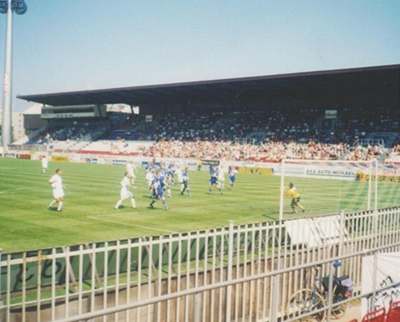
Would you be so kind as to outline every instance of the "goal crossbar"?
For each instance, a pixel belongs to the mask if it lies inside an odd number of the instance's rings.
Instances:
[[[283,159],[282,158],[281,163],[296,163],[294,162],[303,163],[328,163],[347,164],[373,164],[377,162],[377,160],[376,159],[368,160],[322,160],[302,159]]]

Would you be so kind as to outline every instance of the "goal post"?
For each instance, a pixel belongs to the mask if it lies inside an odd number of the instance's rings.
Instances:
[[[327,160],[289,159],[283,159],[280,163],[278,170],[280,177],[279,218],[280,222],[285,219],[285,213],[291,210],[295,212],[298,210],[303,212],[307,215],[319,215],[333,213],[338,213],[350,205],[352,210],[370,210],[378,208],[378,162],[376,159],[365,161]],[[312,205],[307,206],[307,202],[304,203],[305,210],[302,210],[300,202],[303,198],[303,192],[307,201],[313,200]],[[290,191],[289,183],[293,183],[295,192]],[[299,204],[295,203],[297,199]],[[354,205],[351,204],[354,200]],[[297,196],[300,198],[293,198]]]

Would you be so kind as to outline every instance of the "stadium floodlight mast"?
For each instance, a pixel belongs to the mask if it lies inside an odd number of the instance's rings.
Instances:
[[[11,142],[12,133],[12,49],[13,43],[12,39],[13,27],[13,14],[22,15],[27,11],[27,6],[24,0],[0,0],[0,13],[7,15],[6,33],[5,42],[5,61],[3,90],[2,119],[2,142],[4,150],[7,151],[8,146]]]

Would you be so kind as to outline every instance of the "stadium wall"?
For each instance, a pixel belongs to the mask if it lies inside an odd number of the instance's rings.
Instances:
[[[319,179],[329,179],[348,180],[352,181],[358,179],[359,171],[368,172],[368,166],[360,167],[360,161],[353,164],[346,162],[340,163],[340,161],[333,162],[328,160],[322,161],[317,161],[314,163],[291,163],[285,164],[285,175],[295,177],[307,177]],[[100,154],[64,153],[60,152],[51,154],[51,161],[57,162],[64,161],[95,164],[124,165],[130,160],[138,164],[144,165],[155,160],[150,157]],[[275,162],[260,162],[238,161],[223,161],[226,166],[230,165],[238,168],[240,172],[261,175],[272,175],[281,176],[281,163]],[[181,164],[185,164],[191,170],[198,170],[199,164],[203,164],[200,168],[202,170],[207,171],[209,162],[213,161],[219,163],[219,160],[204,160],[190,159],[168,158],[156,158],[158,162]],[[1,154],[3,157],[28,158],[35,160],[39,160],[41,156],[47,153],[43,151],[16,150]]]

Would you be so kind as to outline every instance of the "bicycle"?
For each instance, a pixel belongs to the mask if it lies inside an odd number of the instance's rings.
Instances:
[[[389,275],[380,282],[379,286],[379,290],[375,293],[370,294],[367,298],[368,307],[368,311],[372,311],[376,309],[382,308],[388,308],[393,301],[400,298],[400,283],[395,283],[390,275]]]
[[[297,315],[310,314],[299,321],[308,321],[312,320],[323,321],[326,316],[326,309],[329,299],[329,276],[321,277],[321,267],[320,265],[315,268],[315,276],[312,288],[304,288],[294,293],[289,300],[286,311],[288,315]],[[352,296],[352,280],[347,276],[337,277],[337,269],[340,265],[340,263],[334,263],[335,273],[333,277],[333,285],[332,289],[333,295],[333,304],[337,304],[331,308],[331,312],[332,318],[338,319],[344,316],[346,312],[348,304],[342,302]],[[311,313],[320,310],[318,313]]]

